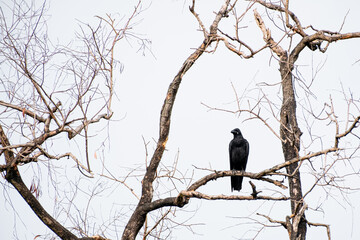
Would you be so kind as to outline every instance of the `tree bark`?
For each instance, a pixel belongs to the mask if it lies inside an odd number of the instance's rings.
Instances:
[[[282,140],[282,148],[285,161],[288,161],[295,158],[299,158],[300,142],[301,131],[298,126],[296,114],[296,102],[294,90],[292,73],[293,65],[292,59],[287,57],[285,53],[280,59],[280,71],[282,82],[282,90],[283,98],[280,116],[280,135]],[[291,240],[296,240],[305,239],[307,228],[304,211],[300,211],[303,206],[301,181],[298,162],[288,165],[286,169],[288,175],[290,197],[291,199],[292,224],[288,224],[288,232]],[[300,221],[295,221],[295,216],[300,217]]]
[[[270,48],[279,58],[283,100],[280,113],[280,137],[282,140],[282,146],[285,162],[300,158],[299,157],[301,131],[298,126],[296,112],[296,102],[293,83],[293,77],[292,73],[293,67],[301,51],[306,45],[301,48],[299,46],[298,51],[293,50],[289,56],[287,51],[282,48],[272,37],[269,29],[267,29],[260,15],[255,8],[254,13],[256,22],[263,33],[263,38]],[[293,162],[286,167],[287,175],[288,173],[289,190],[291,201],[291,217],[287,217],[286,226],[291,240],[304,240],[306,237],[306,229],[307,231],[306,221],[304,213],[305,209],[303,207],[301,182],[298,162]]]

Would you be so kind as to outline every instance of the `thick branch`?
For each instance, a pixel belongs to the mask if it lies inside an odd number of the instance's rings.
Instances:
[[[0,143],[1,145],[4,149],[5,161],[7,166],[9,166],[13,160],[14,159],[14,155],[10,148],[9,150],[8,148],[10,145],[11,147],[11,145],[3,129],[1,123],[0,126]]]
[[[335,42],[335,41],[348,39],[355,38],[360,38],[360,32],[347,33],[343,34],[337,33],[338,34],[327,35],[325,31],[319,31],[315,33],[315,34],[304,37],[302,39],[292,51],[290,55],[290,60],[293,64],[296,61],[301,51],[307,46],[311,43],[315,41],[327,41],[328,43]]]
[[[332,148],[331,148],[320,151],[306,155],[302,157],[296,158],[294,158],[285,162],[274,166],[274,167],[264,170],[257,174],[258,175],[257,177],[268,175],[277,171],[294,163],[295,163],[313,158],[321,155],[325,155],[331,152],[335,152],[339,150],[339,149],[334,147]]]
[[[291,199],[285,196],[281,197],[262,196],[258,196],[259,191],[248,196],[234,195],[229,195],[231,196],[221,194],[219,195],[208,195],[194,190],[190,190],[199,185],[201,186],[205,184],[209,181],[216,179],[212,173],[196,182],[196,186],[191,185],[188,189],[180,192],[177,197],[170,197],[163,199],[159,199],[152,202],[148,204],[141,205],[141,210],[145,212],[149,212],[163,207],[167,207],[171,206],[182,207],[188,203],[190,198],[194,198],[210,200],[264,200],[285,201]],[[223,171],[216,177],[235,176],[246,176],[251,174],[238,171]],[[263,177],[261,180],[265,180]]]
[[[22,148],[16,156],[11,163],[7,163],[8,166],[12,167],[23,160],[31,154],[37,147],[38,146],[42,145],[46,140],[57,135],[63,131],[63,129],[59,128],[52,131],[45,133],[29,142],[23,147]]]
[[[176,206],[181,207],[187,204],[187,200],[182,197],[188,197],[202,198],[210,200],[226,199],[231,200],[250,200],[248,196],[236,197],[221,195],[211,196],[195,191],[196,190],[210,181],[220,178],[228,176],[242,176],[250,178],[268,182],[273,184],[284,189],[288,188],[279,181],[263,177],[266,175],[270,175],[275,172],[292,164],[300,161],[307,160],[314,157],[326,154],[330,152],[334,152],[338,150],[337,148],[332,148],[310,154],[307,155],[300,158],[295,158],[280,164],[274,166],[259,173],[253,173],[238,171],[234,171],[230,170],[226,171],[216,171],[213,173],[205,176],[192,184],[187,190],[180,193],[178,197],[174,197],[163,199],[157,200],[146,206],[146,211],[150,211],[166,206]],[[256,199],[273,200],[286,200],[289,198],[283,197],[277,198],[269,197],[265,197],[257,196]]]
[[[210,37],[206,36],[201,45],[187,58],[169,86],[167,93],[160,115],[159,137],[156,148],[149,165],[146,170],[145,176],[142,181],[142,194],[138,205],[127,224],[123,233],[122,239],[126,240],[130,239],[134,239],[145,221],[147,212],[141,207],[145,204],[150,204],[153,196],[153,182],[155,179],[157,168],[161,160],[167,141],[170,129],[170,122],[172,111],[176,97],[176,95],[183,77],[185,73],[189,70],[197,59],[204,53],[206,49],[216,38],[211,36],[216,34],[219,22],[227,14],[227,10],[229,6],[230,0],[227,0],[222,6],[218,13],[216,14],[215,19],[210,27]],[[189,11],[194,11],[191,7]]]
[[[181,191],[179,195],[184,196],[190,198],[194,198],[210,200],[267,200],[284,201],[289,200],[289,197],[279,197],[261,196],[257,196],[255,197],[251,195],[247,196],[237,195],[229,195],[231,196],[225,195],[210,195],[204,194],[200,192],[194,191]]]
[[[270,222],[272,223],[276,223],[280,224],[285,228],[287,228],[287,226],[286,222],[277,220],[275,220],[266,215],[258,213],[256,214],[265,218]]]
[[[73,130],[74,129],[65,128],[65,132],[66,130],[68,133],[68,138],[71,139],[75,137],[77,135],[87,126],[91,124],[99,122],[102,118],[103,119],[109,120],[112,116],[113,113],[111,111],[110,115],[108,114],[102,114],[97,116],[97,117],[90,120],[84,122],[77,127]],[[70,123],[65,123],[65,125],[68,125]]]
[[[266,42],[273,52],[277,54],[280,58],[286,55],[286,51],[285,51],[274,41],[272,37],[269,29],[267,29],[260,15],[257,11],[258,10],[254,9],[254,14],[255,20],[257,24],[261,30],[263,34],[263,38],[265,42]]]
[[[142,206],[151,202],[153,195],[153,191],[152,184],[155,178],[156,171],[159,164],[161,160],[167,141],[170,129],[170,121],[172,110],[175,100],[177,92],[183,76],[190,68],[194,63],[202,54],[211,42],[206,38],[199,48],[197,48],[195,52],[189,56],[183,64],[181,68],[170,85],[161,111],[160,118],[160,131],[157,146],[150,162],[149,166],[147,168],[146,173],[142,181],[142,195],[136,209],[133,213],[124,231],[122,239],[134,239],[145,221],[145,217],[148,211],[144,211]]]
[[[44,122],[47,121],[43,118],[39,116],[35,113],[25,108],[23,108],[17,105],[15,105],[1,101],[0,100],[0,105],[11,108],[17,110],[22,113],[27,115],[39,121],[40,122]]]
[[[194,191],[198,189],[200,187],[204,185],[208,182],[220,178],[228,176],[241,176],[248,177],[252,179],[256,179],[268,182],[273,184],[284,189],[288,188],[279,181],[263,177],[265,175],[260,175],[256,173],[252,173],[240,171],[227,170],[229,171],[215,171],[214,173],[207,175],[195,182],[189,187],[188,187],[187,191]]]
[[[12,169],[7,171],[6,178],[15,188],[27,203],[33,211],[46,226],[48,227],[57,235],[62,239],[73,240],[78,238],[53,218],[42,206],[36,198],[30,191],[22,180],[18,170]]]
[[[286,26],[292,30],[293,30],[298,33],[302,36],[304,37],[308,35],[304,32],[304,31],[299,19],[297,17],[293,12],[288,9],[288,1],[287,2],[287,7],[285,8],[282,7],[278,5],[274,4],[270,2],[266,2],[262,0],[252,0],[255,2],[259,3],[265,7],[269,9],[275,10],[280,12],[284,12],[286,15],[286,20],[287,18],[286,25]],[[296,25],[296,27],[294,27],[289,23],[288,18],[288,14],[292,18]]]
[[[8,182],[10,182],[24,199],[34,212],[44,224],[48,226],[53,232],[57,234],[60,238],[72,240],[78,238],[69,231],[58,222],[49,214],[46,211],[31,192],[26,186],[22,180],[16,164],[11,164],[16,162],[15,158],[11,150],[6,149],[4,150],[7,167],[6,175],[5,177]],[[3,147],[7,147],[11,144],[3,131],[1,124],[0,127],[0,142]]]
[[[328,224],[316,223],[314,223],[307,221],[307,223],[309,226],[324,227],[326,228],[328,240],[331,240],[330,227]]]
[[[148,212],[164,207],[176,206],[181,208],[182,207],[188,203],[188,198],[180,194],[176,197],[170,197],[163,199],[159,199],[147,204],[144,204],[144,205],[140,207],[143,212]]]
[[[335,147],[339,146],[338,145],[339,139],[346,136],[347,135],[354,129],[359,125],[357,125],[360,121],[360,116],[359,116],[355,118],[352,125],[343,133],[342,134],[338,134],[334,137],[336,138],[335,141]]]

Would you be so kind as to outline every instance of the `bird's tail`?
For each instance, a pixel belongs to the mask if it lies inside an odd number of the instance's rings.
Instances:
[[[231,190],[234,191],[232,190],[240,191],[242,187],[242,185],[243,177],[241,176],[231,176]]]

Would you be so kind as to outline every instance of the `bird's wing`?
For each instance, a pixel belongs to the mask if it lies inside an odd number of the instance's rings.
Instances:
[[[232,159],[232,152],[233,144],[233,140],[232,140],[229,145],[229,150],[230,164],[230,170],[234,169],[233,168]]]
[[[246,160],[248,158],[249,152],[250,148],[249,150],[249,143],[245,138],[246,146]]]
[[[244,141],[244,154],[242,158],[242,166],[244,171],[246,168],[247,163],[248,159],[249,151],[249,144],[247,140],[245,138]]]

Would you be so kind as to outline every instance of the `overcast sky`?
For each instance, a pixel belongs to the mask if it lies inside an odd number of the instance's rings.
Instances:
[[[231,129],[239,127],[250,144],[250,153],[247,171],[257,172],[283,161],[281,145],[275,135],[258,120],[245,120],[249,117],[222,111],[210,111],[205,105],[232,111],[238,110],[234,91],[241,97],[241,106],[246,107],[247,102],[253,103],[264,91],[275,104],[281,103],[278,84],[268,88],[261,83],[275,84],[280,81],[277,62],[267,49],[252,59],[245,60],[227,50],[220,44],[216,52],[203,55],[184,77],[175,103],[169,140],[163,159],[163,165],[171,165],[178,156],[178,170],[195,180],[209,173],[195,168],[209,168],[217,170],[229,169],[228,144],[232,138]],[[134,30],[140,37],[151,41],[150,48],[142,51],[135,39],[120,43],[116,55],[125,68],[117,81],[114,121],[109,125],[111,130],[91,139],[91,152],[103,151],[105,160],[118,176],[125,176],[127,169],[141,166],[140,173],[145,161],[145,149],[143,141],[149,142],[148,149],[151,155],[158,135],[159,115],[168,86],[187,57],[201,44],[203,37],[196,20],[188,10],[190,1],[177,0],[169,1],[164,0],[150,1],[144,0],[143,11],[136,19]],[[174,228],[173,239],[250,239],[262,226],[249,224],[255,213],[267,214],[278,220],[285,220],[285,216],[290,214],[290,204],[254,201],[220,201],[192,200],[184,209],[178,209],[173,219],[178,223],[188,219],[187,224],[194,224],[192,229],[197,235],[183,227]],[[325,54],[306,49],[299,57],[298,68],[306,84],[311,83],[314,73],[321,67],[311,87],[310,99],[314,104],[315,109],[320,109],[331,95],[340,112],[346,108],[340,91],[342,87],[353,92],[355,98],[359,99],[360,54],[359,39],[333,43]],[[64,0],[50,2],[48,29],[51,41],[63,43],[71,42],[80,22],[92,24],[96,23],[95,15],[104,16],[107,12],[119,17],[128,17],[137,1],[125,1]],[[330,224],[332,239],[360,239],[360,201],[360,193],[355,193],[346,198],[337,195],[333,198],[322,191],[315,191],[306,199],[310,207],[306,214],[309,221]],[[360,31],[360,4],[357,0],[345,1],[290,1],[290,8],[299,18],[304,26],[311,24],[314,28],[338,31],[347,16],[341,32]],[[35,235],[42,234],[46,229],[14,191],[7,189],[0,197],[0,205],[6,207],[0,218],[0,239],[13,239],[13,227],[19,230],[18,239],[33,239]],[[107,218],[106,212],[118,211],[125,214],[119,225],[126,223],[129,212],[136,200],[126,188],[109,183],[110,190],[92,205],[100,222]],[[256,49],[264,44],[261,33],[253,19],[251,10],[242,23],[244,30],[244,39]],[[224,1],[203,1],[197,1],[196,9],[207,28]],[[208,194],[230,194],[230,179],[224,178],[207,184],[198,190]],[[256,239],[287,239],[287,231],[279,227],[263,230]],[[301,107],[305,102],[304,91],[299,82],[297,91],[300,128],[305,122]],[[311,227],[308,231],[308,239],[326,239],[326,229]],[[275,37],[279,36],[261,6],[256,7]],[[304,192],[308,190],[314,178],[304,168]],[[258,188],[266,194],[273,194],[274,187],[257,181]],[[233,22],[231,18],[224,20],[219,29],[232,30]],[[137,194],[141,193],[139,179],[129,180]],[[43,191],[40,201],[52,210],[53,206],[47,203],[47,192]],[[245,178],[242,194],[249,194],[252,189]],[[15,207],[19,207],[16,215],[9,204],[5,204],[5,198],[11,198]],[[106,148],[101,148],[103,136],[109,133],[110,140]],[[103,182],[102,178],[83,180],[90,185]],[[332,132],[325,128],[316,130],[320,135],[325,137]],[[29,170],[23,172],[31,182],[33,171]],[[277,132],[279,127],[274,119],[268,119]],[[314,211],[320,204],[323,211]],[[359,157],[353,165],[359,167]],[[160,186],[161,191],[166,192],[166,186]],[[308,137],[304,134],[304,146]],[[94,129],[95,135],[101,129]],[[64,177],[58,181],[67,181]],[[240,5],[246,6],[241,0]],[[308,150],[316,151],[315,147]],[[164,185],[170,183],[164,180]],[[360,179],[354,178],[359,183]]]

